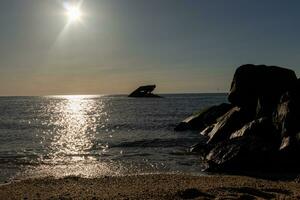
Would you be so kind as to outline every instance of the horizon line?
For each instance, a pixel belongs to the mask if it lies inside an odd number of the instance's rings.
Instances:
[[[114,94],[59,94],[41,95],[0,95],[0,97],[55,97],[72,96],[107,96],[128,96],[128,94],[122,93],[116,93]],[[165,95],[170,95],[191,94],[228,94],[228,92],[183,92],[179,93],[156,93],[154,94]]]

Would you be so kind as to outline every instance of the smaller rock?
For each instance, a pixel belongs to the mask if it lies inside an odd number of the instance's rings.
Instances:
[[[270,141],[274,142],[276,141],[278,145],[278,143],[280,139],[279,135],[276,131],[272,123],[272,120],[268,118],[263,117],[252,121],[243,126],[242,128],[238,130],[231,134],[230,139],[236,138],[239,137],[253,136],[260,137],[268,139],[270,139]]]
[[[211,125],[207,127],[202,131],[200,133],[201,135],[208,138],[209,140],[208,134],[213,130],[214,126],[215,125]]]
[[[281,138],[281,143],[279,147],[279,161],[285,169],[294,170],[298,170],[300,166],[300,160],[298,159],[300,152],[300,103],[299,105],[300,99],[300,94],[299,85],[298,85],[290,91],[282,95],[281,99],[273,116],[273,123],[275,127],[280,134]]]
[[[217,123],[215,124],[213,129],[207,134],[209,138],[209,139],[207,143],[213,144],[211,143],[216,143],[229,139],[230,135],[235,131],[240,129],[243,125],[251,120],[252,116],[249,116],[247,111],[242,109],[238,107],[234,107],[221,117],[217,119]]]
[[[204,142],[200,142],[192,146],[189,150],[189,152],[194,153],[196,153],[202,155],[202,157],[205,157],[208,152],[209,152],[211,148],[212,147]]]
[[[279,148],[279,150],[284,150],[290,147],[292,142],[291,136],[290,138],[289,136],[287,137],[282,138],[282,140],[281,144]]]
[[[289,172],[299,172],[300,164],[299,156],[300,152],[299,145],[300,145],[298,142],[298,145],[289,145],[289,146],[279,150],[278,160],[276,164],[279,166],[280,166],[280,171]]]
[[[215,146],[211,148],[210,152],[207,154],[206,159],[210,165],[209,170],[222,170],[245,169],[249,169],[266,168],[278,158],[278,147],[280,144],[280,136],[274,127],[270,118],[261,118],[252,121],[248,123],[238,130],[234,132],[230,135],[229,139],[224,139],[219,141]]]
[[[271,169],[279,166],[274,165],[274,159],[277,158],[277,151],[275,146],[268,142],[268,141],[258,137],[240,137],[218,143],[209,153],[206,157],[206,159],[209,165],[207,171],[228,171],[262,169],[266,169],[273,170]]]
[[[175,127],[175,131],[195,130],[201,131],[206,128],[206,127],[215,123],[218,118],[223,115],[227,112],[232,108],[231,104],[224,103],[219,105],[210,107],[206,109],[205,109],[201,112],[191,116],[187,118],[181,122]]]
[[[280,102],[277,107],[273,115],[273,122],[276,128],[281,134],[282,137],[285,137],[292,136],[292,137],[299,132],[300,132],[300,125],[299,127],[300,121],[300,103],[299,105],[300,99],[300,93],[299,96],[297,94],[290,92],[288,92],[283,95],[282,96]]]
[[[294,136],[286,136],[282,138],[281,143],[279,149],[282,154],[285,154],[286,157],[290,157],[290,159],[295,160],[293,157],[299,155],[300,153],[300,133],[299,133]],[[300,160],[299,159],[295,159],[298,160],[299,160],[299,164],[300,162]]]

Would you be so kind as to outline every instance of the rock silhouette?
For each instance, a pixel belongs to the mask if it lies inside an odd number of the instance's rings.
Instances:
[[[208,131],[207,135],[209,138],[207,142],[208,143],[216,143],[224,140],[229,138],[232,132],[233,132],[241,128],[244,124],[250,120],[250,116],[247,116],[248,113],[244,110],[238,107],[234,107],[229,111],[219,118],[218,118],[217,122],[213,125],[213,129],[209,132]]]
[[[194,129],[199,130],[206,140],[191,147],[191,151],[199,153],[203,160],[207,162],[209,171],[232,171],[255,170],[299,170],[300,164],[300,160],[299,156],[300,150],[300,82],[297,78],[294,71],[280,67],[272,66],[247,64],[239,67],[235,72],[228,98],[231,105],[227,105],[222,111],[215,114],[214,109],[222,107],[223,105],[215,106],[203,112],[206,114],[198,115],[196,121],[195,116],[180,123],[177,128],[184,125],[182,123],[189,124],[184,128]],[[203,116],[211,116],[209,121]]]
[[[270,115],[276,106],[282,94],[297,83],[297,78],[295,72],[289,69],[274,66],[256,65],[247,64],[240,67],[235,72],[228,97],[229,102],[236,106],[239,106],[245,108],[247,107],[254,112],[254,108],[256,108],[257,115],[262,116],[266,115]]]
[[[215,123],[217,119],[223,115],[233,107],[231,104],[224,103],[217,106],[213,106],[206,109],[199,113],[193,115],[187,118],[181,122],[175,127],[175,131],[195,130],[200,130],[200,131],[211,125]]]
[[[147,85],[145,86],[141,86],[131,93],[128,97],[152,97],[150,98],[161,97],[152,93],[156,87],[156,85]]]

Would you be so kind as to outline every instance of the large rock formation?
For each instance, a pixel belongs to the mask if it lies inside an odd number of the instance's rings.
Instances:
[[[260,65],[243,65],[236,70],[231,86],[230,92],[228,98],[232,105],[227,105],[227,112],[219,112],[220,115],[215,115],[213,109],[204,111],[205,116],[213,116],[213,120],[209,120],[201,115],[197,116],[197,120],[193,118],[186,124],[191,124],[205,136],[205,141],[195,145],[190,150],[199,153],[208,164],[208,170],[213,170],[221,171],[274,169],[279,170],[300,170],[300,164],[300,82],[295,75],[294,71],[280,67]],[[216,106],[212,108],[220,108]]]
[[[156,87],[156,85],[147,85],[145,86],[141,86],[131,93],[128,97],[150,97],[152,98],[157,97],[161,97],[157,95],[152,93]]]
[[[294,71],[287,69],[279,67],[274,66],[256,65],[252,65],[248,64],[240,67],[236,70],[231,86],[230,92],[228,98],[229,101],[234,105],[242,107],[248,107],[251,109],[257,108],[257,114],[261,116],[270,115],[276,106],[282,94],[286,91],[292,86],[296,84],[297,78]]]

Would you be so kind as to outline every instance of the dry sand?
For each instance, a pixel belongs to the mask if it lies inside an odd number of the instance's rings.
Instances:
[[[0,199],[6,200],[11,199],[60,199],[64,200],[73,199],[148,199],[300,199],[300,184],[295,181],[273,181],[254,178],[241,176],[205,176],[201,177],[197,176],[160,174],[154,175],[143,175],[116,177],[106,177],[94,179],[87,179],[74,177],[70,177],[61,179],[48,178],[31,180],[26,180],[12,183],[0,186]]]

